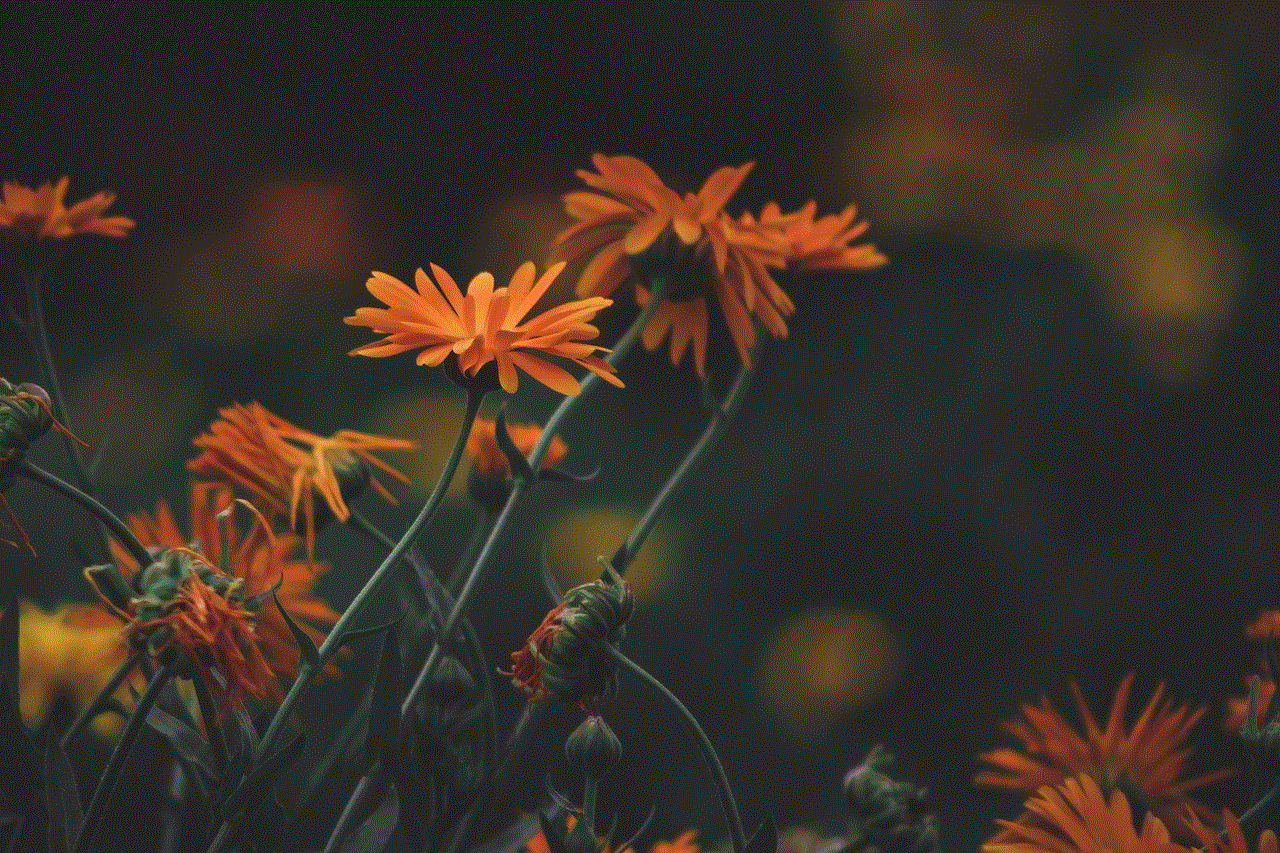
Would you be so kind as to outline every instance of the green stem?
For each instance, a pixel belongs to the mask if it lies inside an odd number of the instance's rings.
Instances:
[[[1268,792],[1255,802],[1238,818],[1238,822],[1242,825],[1261,812],[1280,792],[1280,780],[1268,790]],[[1220,835],[1225,841],[1226,836],[1225,831]]]
[[[742,853],[747,843],[741,817],[722,764],[711,742],[691,712],[667,687],[608,642],[599,644],[601,648],[619,664],[648,683],[676,708],[694,734],[711,771],[728,825],[735,853]]]
[[[143,652],[139,651],[126,660],[106,683],[91,702],[76,718],[62,737],[62,748],[66,750],[72,738],[82,729],[102,710],[105,703],[134,668]]]
[[[666,505],[683,487],[689,479],[698,469],[710,451],[719,441],[742,402],[755,371],[745,367],[740,369],[735,381],[724,403],[717,407],[704,432],[651,502],[644,515],[615,554],[612,561],[613,568],[620,574],[624,574],[656,523]]]
[[[18,466],[19,473],[66,496],[94,514],[128,550],[138,563],[140,569],[144,568],[152,562],[152,555],[123,522],[93,496],[34,465],[28,460],[24,459]]]
[[[41,287],[41,276],[39,272],[28,270],[23,275],[27,304],[27,319],[30,338],[40,364],[43,379],[47,382],[54,417],[69,430],[68,411],[53,359],[42,308]],[[74,441],[64,433],[63,437],[80,488],[92,493],[92,484]]]
[[[72,853],[80,853],[88,848],[131,749],[141,731],[152,706],[172,674],[173,667],[172,663],[164,663],[152,678],[130,717],[125,729],[115,747],[89,804],[84,822]]]
[[[598,785],[599,781],[588,776],[584,779],[583,802],[583,823],[589,833],[595,835]]]
[[[436,487],[412,523],[342,614],[318,650],[318,660],[315,667],[301,662],[298,674],[263,736],[259,754],[268,755],[298,701],[308,688],[317,669],[321,668],[342,644],[344,635],[403,557],[439,507],[458,467],[469,434],[483,399],[485,391],[469,390],[460,433]],[[227,839],[239,819],[239,814],[226,821],[209,848],[210,853],[215,853]]]
[[[289,850],[296,849],[299,839],[297,834],[291,831],[316,798],[325,782],[339,762],[349,749],[352,742],[367,718],[371,707],[372,691],[367,691],[355,713],[346,723],[331,747],[311,774],[305,787],[297,799],[295,809],[289,821],[286,834],[291,840]]]
[[[547,706],[540,704],[527,704],[507,742],[502,759],[497,768],[491,770],[482,784],[495,786],[486,796],[482,787],[462,818],[454,837],[446,853],[457,853],[467,844],[474,823],[495,805],[502,793],[500,782],[505,779],[508,770],[522,752],[524,740],[531,729],[531,721]]]
[[[337,849],[362,805],[371,786],[370,781],[373,775],[377,773],[380,768],[376,765],[363,777],[344,808],[324,848],[322,853],[334,853]]]

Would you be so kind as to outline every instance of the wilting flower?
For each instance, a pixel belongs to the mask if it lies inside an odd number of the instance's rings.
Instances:
[[[30,444],[53,428],[79,443],[84,443],[54,418],[48,393],[42,387],[29,383],[14,384],[0,376],[0,510],[4,515],[0,520],[0,529],[12,528],[34,557],[35,551],[3,493],[14,484],[26,451]],[[0,542],[16,547],[17,543],[0,536]]]
[[[634,608],[634,597],[623,579],[610,568],[605,578],[570,589],[529,637],[524,647],[512,654],[511,683],[534,703],[554,698],[594,714],[598,698],[615,690],[616,672],[612,659],[599,648],[601,642],[616,643]]]
[[[103,216],[104,211],[113,204],[116,197],[114,193],[104,190],[67,208],[64,202],[70,179],[64,175],[56,184],[47,181],[35,190],[13,181],[5,181],[0,199],[0,239],[31,240],[62,239],[81,234],[95,234],[112,237],[125,237],[135,224],[132,219],[122,216]]]
[[[614,368],[594,353],[609,350],[584,342],[598,336],[598,330],[590,324],[596,313],[613,301],[600,297],[568,302],[524,320],[564,267],[563,263],[550,266],[535,283],[536,267],[527,261],[515,272],[508,286],[495,289],[493,275],[485,271],[473,277],[464,295],[452,277],[438,265],[431,264],[434,280],[421,268],[415,275],[416,291],[391,275],[375,271],[366,283],[371,294],[386,304],[388,308],[360,307],[345,323],[368,327],[386,338],[354,349],[350,353],[382,358],[421,348],[416,358],[417,365],[438,366],[453,353],[459,373],[474,379],[490,361],[496,364],[497,378],[504,391],[514,393],[518,387],[517,367],[560,394],[575,395],[581,386],[565,369],[546,360],[545,356],[561,357],[582,366],[614,385],[622,387]]]
[[[1004,820],[997,821],[1006,829],[981,847],[982,853],[1191,853],[1188,849],[1172,841],[1168,830],[1161,820],[1147,812],[1140,831],[1135,828],[1134,817],[1127,799],[1121,791],[1113,790],[1106,796],[1095,780],[1086,775],[1065,779],[1060,785],[1044,785],[1027,802],[1028,818],[1016,822]]]
[[[416,442],[339,429],[328,439],[293,425],[254,402],[248,405],[238,404],[219,410],[219,419],[192,443],[203,452],[187,466],[199,478],[229,485],[244,492],[269,521],[284,516],[293,530],[297,532],[301,507],[308,558],[313,558],[316,523],[315,494],[322,496],[332,515],[342,522],[351,517],[346,502],[369,484],[387,501],[394,504],[396,499],[370,474],[369,465],[405,483],[408,478],[374,455],[372,451],[417,449]]]
[[[510,462],[497,442],[496,421],[477,417],[468,436],[465,450],[472,464],[468,479],[468,490],[473,500],[484,507],[492,509],[500,508],[508,493],[511,474]],[[542,435],[542,428],[535,424],[509,423],[505,424],[508,434],[517,450],[527,457]],[[540,469],[553,468],[567,453],[567,445],[559,435],[554,435],[538,464]]]
[[[127,517],[127,524],[144,545],[189,552],[198,561],[219,570],[239,585],[237,595],[252,598],[267,593],[278,584],[275,595],[297,625],[319,646],[325,636],[315,625],[333,625],[339,615],[312,592],[317,578],[329,569],[328,564],[288,559],[301,546],[301,538],[289,532],[273,536],[261,521],[254,524],[247,534],[241,535],[232,517],[218,518],[219,512],[232,504],[228,489],[217,483],[192,483],[190,505],[191,537],[183,536],[165,500],[158,501],[154,515],[139,511]],[[299,655],[294,637],[278,608],[268,601],[251,614],[250,627],[254,646],[273,671],[288,678],[296,675]],[[126,551],[113,543],[113,555],[120,571],[138,587],[137,564]],[[235,633],[248,617],[238,614],[233,604],[212,603],[220,608],[225,631]],[[188,594],[188,601],[195,607],[209,595],[195,584]],[[278,699],[279,686],[273,678],[265,680],[266,694]],[[255,662],[257,657],[245,651],[246,661]],[[325,671],[333,675],[337,669],[329,665]],[[265,695],[249,689],[253,695]]]
[[[849,245],[865,233],[870,224],[865,221],[856,222],[856,207],[851,204],[842,213],[815,218],[817,206],[812,200],[799,210],[789,214],[782,214],[779,206],[773,201],[765,205],[758,221],[748,213],[743,214],[738,221],[748,226],[759,225],[777,234],[787,247],[787,268],[795,272],[804,272],[833,269],[840,270],[862,270],[875,268],[886,264],[888,259],[871,244]]]
[[[1132,672],[1119,683],[1105,729],[1101,729],[1085,702],[1077,684],[1070,685],[1086,733],[1082,736],[1042,697],[1039,706],[1021,705],[1024,720],[1007,721],[1001,725],[1023,744],[1025,752],[1005,747],[984,753],[978,757],[995,768],[977,773],[974,784],[1030,793],[1046,785],[1056,785],[1078,774],[1087,776],[1108,793],[1122,789],[1136,799],[1139,808],[1152,812],[1180,838],[1190,838],[1189,814],[1212,820],[1207,807],[1189,798],[1187,793],[1233,774],[1230,768],[1185,779],[1186,763],[1192,751],[1186,743],[1189,732],[1205,711],[1204,707],[1175,706],[1170,698],[1162,701],[1163,685],[1159,685],[1133,727],[1126,731],[1124,723],[1129,692],[1133,679]]]
[[[20,712],[28,726],[36,729],[43,724],[57,700],[66,701],[73,713],[83,712],[124,662],[128,654],[120,621],[96,604],[64,603],[49,612],[27,602],[21,602],[19,615],[18,688]],[[109,736],[119,728],[120,719],[113,715],[100,715],[93,720],[93,727],[102,735]],[[128,689],[122,686],[119,691],[124,694]]]

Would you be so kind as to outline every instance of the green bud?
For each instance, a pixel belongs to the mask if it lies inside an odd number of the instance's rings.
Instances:
[[[592,714],[570,734],[565,744],[565,755],[569,764],[581,770],[588,779],[598,780],[603,778],[620,760],[622,748],[620,742],[600,716]]]

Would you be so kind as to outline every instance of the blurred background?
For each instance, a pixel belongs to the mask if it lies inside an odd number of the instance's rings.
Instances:
[[[504,280],[568,222],[558,201],[594,151],[643,157],[676,189],[694,189],[720,164],[758,163],[729,210],[817,201],[826,213],[855,201],[892,264],[876,273],[797,279],[791,339],[765,347],[759,379],[722,445],[655,532],[632,572],[641,602],[627,650],[687,701],[721,751],[747,820],[843,830],[840,779],[878,741],[898,756],[897,773],[929,788],[948,849],[973,849],[1020,800],[970,786],[977,752],[1009,743],[997,724],[1043,692],[1065,710],[1073,677],[1102,715],[1120,678],[1136,669],[1135,705],[1164,680],[1175,698],[1210,705],[1191,765],[1201,771],[1240,757],[1218,720],[1252,662],[1240,628],[1277,597],[1277,462],[1264,425],[1275,418],[1276,240],[1277,7],[1272,4],[956,4],[876,1],[864,3],[401,6],[15,6],[0,63],[0,175],[31,185],[70,174],[72,202],[107,187],[139,225],[128,240],[79,239],[47,281],[46,311],[78,434],[110,445],[101,475],[104,500],[123,513],[166,499],[183,513],[190,442],[231,401],[254,401],[320,434],[350,428],[421,440],[421,454],[388,458],[415,477],[399,507],[361,503],[388,530],[402,529],[438,474],[462,411],[459,391],[410,360],[347,357],[371,336],[340,321],[370,299],[363,282],[374,268],[404,278],[433,261],[464,281],[484,269]],[[549,606],[536,577],[542,551],[567,583],[588,577],[597,553],[610,554],[704,424],[692,367],[637,353],[622,367],[627,391],[602,390],[564,429],[570,471],[603,470],[588,488],[548,483],[529,500],[475,612],[495,663],[518,647]],[[696,825],[709,841],[725,836],[700,760],[668,710],[637,683],[605,711],[627,749],[622,771],[604,790],[625,831],[658,802],[657,835]],[[86,596],[73,557],[89,526],[34,486],[22,483],[7,494],[41,556],[0,549],[5,584],[43,605]],[[321,589],[337,605],[347,602],[378,558],[355,533],[327,529],[318,548],[338,565]],[[449,566],[468,536],[474,514],[459,488],[424,542],[431,561]],[[561,780],[560,738],[576,721],[564,713],[531,759],[522,807],[534,805],[548,768]],[[0,331],[0,376],[37,378],[21,335]],[[555,401],[526,381],[511,405],[517,420],[543,420]],[[320,699],[348,707],[367,675],[359,664]],[[734,358],[724,338],[713,342],[712,371],[723,382]],[[626,325],[634,309],[620,303],[603,320],[606,341]],[[1224,783],[1202,799],[1239,809],[1242,790]],[[521,700],[497,678],[503,719],[514,720]],[[45,441],[35,459],[65,472],[57,442]],[[0,290],[11,303],[19,282],[8,272]]]

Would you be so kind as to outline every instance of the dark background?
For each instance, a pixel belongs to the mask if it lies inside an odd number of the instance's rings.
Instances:
[[[631,629],[628,651],[683,696],[720,748],[747,819],[842,829],[839,781],[876,741],[889,745],[902,775],[930,788],[948,848],[972,850],[1019,801],[970,787],[976,753],[1007,742],[996,724],[1044,691],[1062,708],[1074,677],[1101,716],[1123,674],[1136,670],[1135,705],[1163,680],[1176,698],[1212,706],[1196,737],[1198,770],[1240,757],[1219,723],[1222,697],[1239,691],[1251,658],[1239,630],[1261,608],[1277,605],[1277,469],[1266,425],[1275,415],[1276,8],[1272,5],[872,4],[675,5],[243,6],[26,6],[10,9],[0,64],[0,174],[31,185],[69,173],[73,201],[109,186],[139,226],[128,240],[79,239],[47,283],[46,308],[77,431],[96,442],[111,432],[102,493],[120,511],[152,507],[159,496],[182,508],[190,440],[229,402],[254,400],[322,434],[344,427],[418,438],[430,447],[412,468],[419,493],[428,491],[456,424],[458,393],[410,360],[347,358],[369,336],[339,320],[371,301],[362,284],[372,268],[403,277],[434,261],[464,280],[483,268],[502,278],[544,249],[565,220],[557,205],[593,151],[639,155],[679,189],[694,189],[720,164],[758,163],[729,210],[817,200],[825,212],[855,201],[892,264],[869,275],[820,274],[795,281],[791,338],[765,348],[759,379],[730,433],[647,548],[653,576]],[[587,491],[548,486],[530,502],[475,611],[495,662],[517,647],[548,606],[536,584],[537,557],[566,502],[586,514],[571,536],[587,540],[645,504],[702,426],[692,367],[637,353],[624,367],[627,392],[604,391],[565,427],[572,470],[604,469]],[[697,825],[709,842],[724,836],[699,760],[668,710],[631,682],[607,711],[628,752],[607,799],[630,827],[657,801],[660,836]],[[23,595],[44,604],[84,595],[58,502],[24,484],[7,493],[41,555],[0,551],[0,563]],[[345,603],[376,559],[352,533],[331,529],[320,546],[338,567],[321,589]],[[444,564],[461,549],[472,515],[459,498],[428,534],[427,555]],[[558,736],[575,722],[567,713],[533,760],[523,806],[534,803],[546,770],[563,779]],[[32,379],[36,368],[12,329],[1,332],[0,376]],[[543,419],[555,401],[525,382],[513,406],[522,418]],[[391,530],[409,520],[420,494],[394,508],[362,504]],[[719,339],[711,360],[718,382],[732,369],[732,351]],[[1240,809],[1239,791],[1224,784],[1203,799]],[[604,318],[606,340],[630,319],[624,306]],[[59,449],[48,442],[36,457],[57,469]],[[506,719],[520,705],[497,679]],[[344,689],[357,691],[365,676],[356,662]]]

